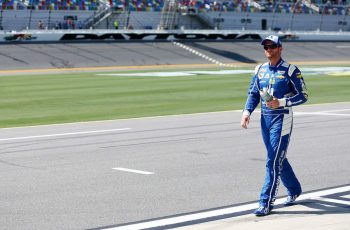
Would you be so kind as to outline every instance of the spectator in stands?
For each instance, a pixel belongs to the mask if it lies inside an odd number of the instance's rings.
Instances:
[[[66,22],[67,20],[67,29],[72,29],[72,19],[71,18],[67,18]]]
[[[114,27],[115,29],[119,29],[119,20],[117,19],[115,19],[114,23]]]
[[[44,29],[44,25],[42,21],[40,19],[38,22],[38,29],[43,30]]]
[[[65,21],[63,21],[62,25],[62,29],[68,29],[68,24],[66,19]]]
[[[83,29],[83,25],[81,21],[78,21],[78,25],[77,23],[78,29]]]

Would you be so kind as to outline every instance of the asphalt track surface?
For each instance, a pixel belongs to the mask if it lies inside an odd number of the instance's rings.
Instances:
[[[117,67],[124,67],[135,68],[135,66],[164,66],[181,65],[185,64],[189,65],[207,65],[213,63],[206,59],[177,45],[172,42],[143,42],[135,43],[111,42],[109,43],[63,43],[23,44],[17,43],[0,45],[0,73],[5,70],[20,70],[30,72],[30,69],[52,69],[56,70],[92,67],[106,68]],[[350,64],[350,42],[285,42],[283,45],[283,57],[291,63],[315,64],[324,62],[328,64]],[[191,49],[225,64],[231,64],[240,66],[244,64],[253,65],[266,61],[263,50],[259,41],[243,42],[180,42],[191,48]]]
[[[253,203],[257,201],[264,177],[265,165],[265,152],[260,133],[259,120],[259,113],[254,114],[249,128],[245,130],[240,128],[241,111],[222,112],[132,119],[17,128],[0,129],[0,184],[0,221],[2,229],[76,229],[109,228],[172,217]],[[316,190],[321,190],[350,184],[349,178],[350,102],[329,104],[300,106],[295,108],[294,128],[287,156],[302,184],[304,193]],[[286,196],[285,190],[280,186],[279,196]]]

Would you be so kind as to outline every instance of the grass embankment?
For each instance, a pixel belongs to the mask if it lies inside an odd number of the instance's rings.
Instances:
[[[1,93],[1,105],[0,127],[7,127],[46,124],[98,120],[126,118],[163,115],[217,111],[241,109],[245,103],[247,88],[251,78],[249,74],[231,75],[208,75],[173,77],[152,77],[98,76],[93,73],[86,73],[76,74],[70,74],[7,76],[0,77]],[[350,101],[349,89],[350,85],[350,75],[332,76],[309,75],[304,76],[310,96],[309,103],[316,103]]]

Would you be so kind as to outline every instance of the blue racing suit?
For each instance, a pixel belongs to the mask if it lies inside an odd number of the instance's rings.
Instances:
[[[278,191],[278,186],[281,178],[282,182],[287,189],[288,195],[292,196],[301,194],[301,186],[293,171],[291,166],[286,158],[286,154],[292,130],[293,120],[292,107],[306,102],[308,97],[305,83],[300,71],[296,66],[289,64],[283,60],[281,58],[276,66],[271,66],[268,62],[257,66],[249,88],[247,101],[245,107],[244,113],[250,115],[258,105],[261,98],[261,127],[263,140],[267,150],[266,174],[264,184],[261,192],[259,205],[265,207],[272,208]],[[265,90],[271,95],[279,100],[281,106],[275,110],[267,107],[265,102],[260,95],[260,90]]]

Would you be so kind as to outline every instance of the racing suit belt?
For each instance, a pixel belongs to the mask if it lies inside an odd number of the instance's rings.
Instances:
[[[289,107],[283,107],[275,109],[271,109],[264,105],[262,105],[262,114],[265,115],[274,115],[285,114],[289,114],[291,112],[291,108]]]

